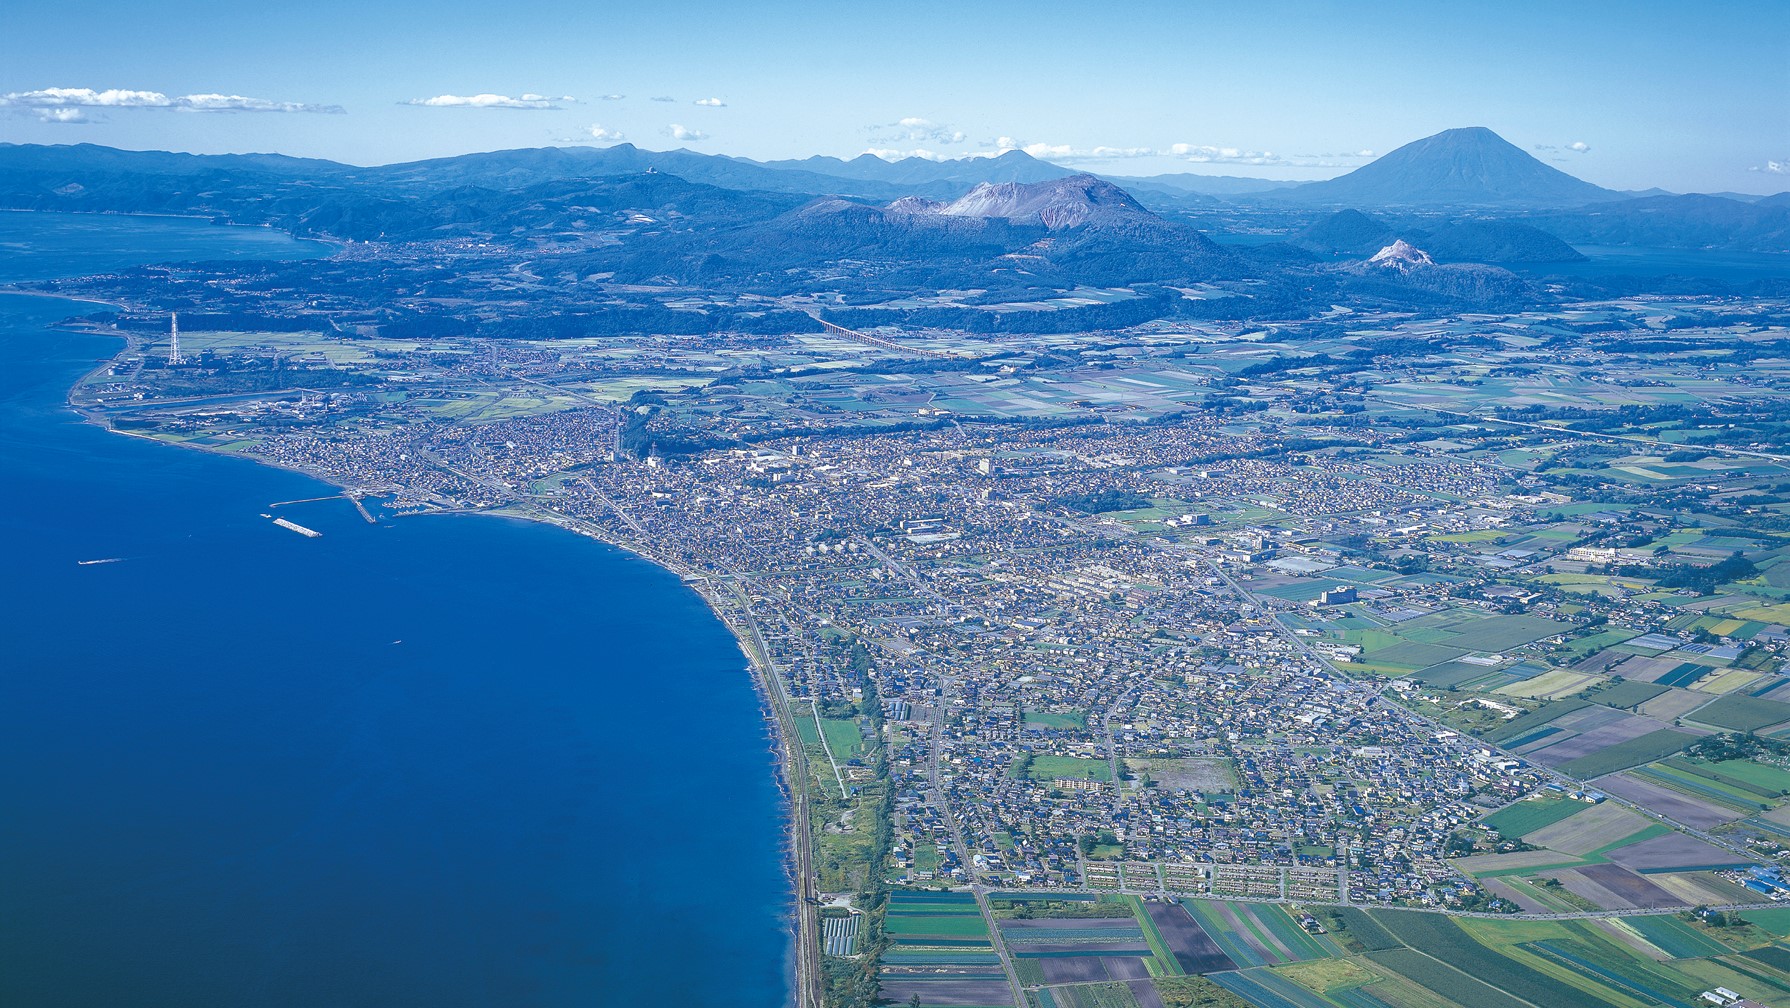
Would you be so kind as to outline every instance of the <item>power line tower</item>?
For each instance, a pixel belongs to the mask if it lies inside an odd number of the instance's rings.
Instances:
[[[170,320],[170,337],[171,341],[168,362],[170,366],[182,364],[183,360],[180,351],[179,341],[178,318],[177,313],[171,313]]]

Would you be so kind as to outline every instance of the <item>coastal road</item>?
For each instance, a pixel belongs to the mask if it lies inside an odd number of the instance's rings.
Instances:
[[[751,617],[749,600],[737,579],[726,582],[734,605],[721,605],[722,599],[710,597],[711,604],[747,648],[748,655],[760,675],[777,724],[787,784],[791,801],[790,830],[796,880],[795,993],[797,1008],[822,1008],[824,1001],[819,959],[821,949],[818,919],[812,908],[818,899],[814,879],[808,784],[810,776],[805,750],[800,744],[786,694],[756,620]]]

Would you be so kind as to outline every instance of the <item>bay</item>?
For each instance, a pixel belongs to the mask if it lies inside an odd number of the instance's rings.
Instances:
[[[0,774],[0,1004],[11,1006],[783,1005],[787,997],[791,889],[782,856],[782,808],[758,697],[736,642],[676,577],[630,555],[551,526],[477,516],[424,516],[369,526],[339,497],[280,510],[324,535],[308,540],[259,517],[273,502],[330,496],[333,489],[305,476],[105,432],[66,409],[66,388],[118,344],[45,326],[97,306],[0,294]],[[294,257],[319,251],[280,235],[180,221],[0,214],[0,282],[177,258]]]

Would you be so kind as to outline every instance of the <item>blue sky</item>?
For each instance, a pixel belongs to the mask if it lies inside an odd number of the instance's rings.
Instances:
[[[958,156],[1018,147],[1067,164],[1124,176],[1183,171],[1281,178],[1330,177],[1411,140],[1454,126],[1485,125],[1564,170],[1612,188],[1771,192],[1790,189],[1790,3],[1268,3],[1136,2],[1110,7],[1046,3],[539,3],[517,7],[447,0],[410,9],[370,2],[141,5],[76,2],[14,5],[0,21],[0,140],[218,152],[261,150],[373,164],[509,147],[618,141],[769,159],[873,151]]]

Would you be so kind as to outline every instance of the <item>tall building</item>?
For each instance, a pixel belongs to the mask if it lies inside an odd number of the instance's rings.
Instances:
[[[168,365],[177,365],[183,363],[180,351],[179,342],[178,317],[177,313],[171,313],[170,320],[170,349],[168,359]]]

